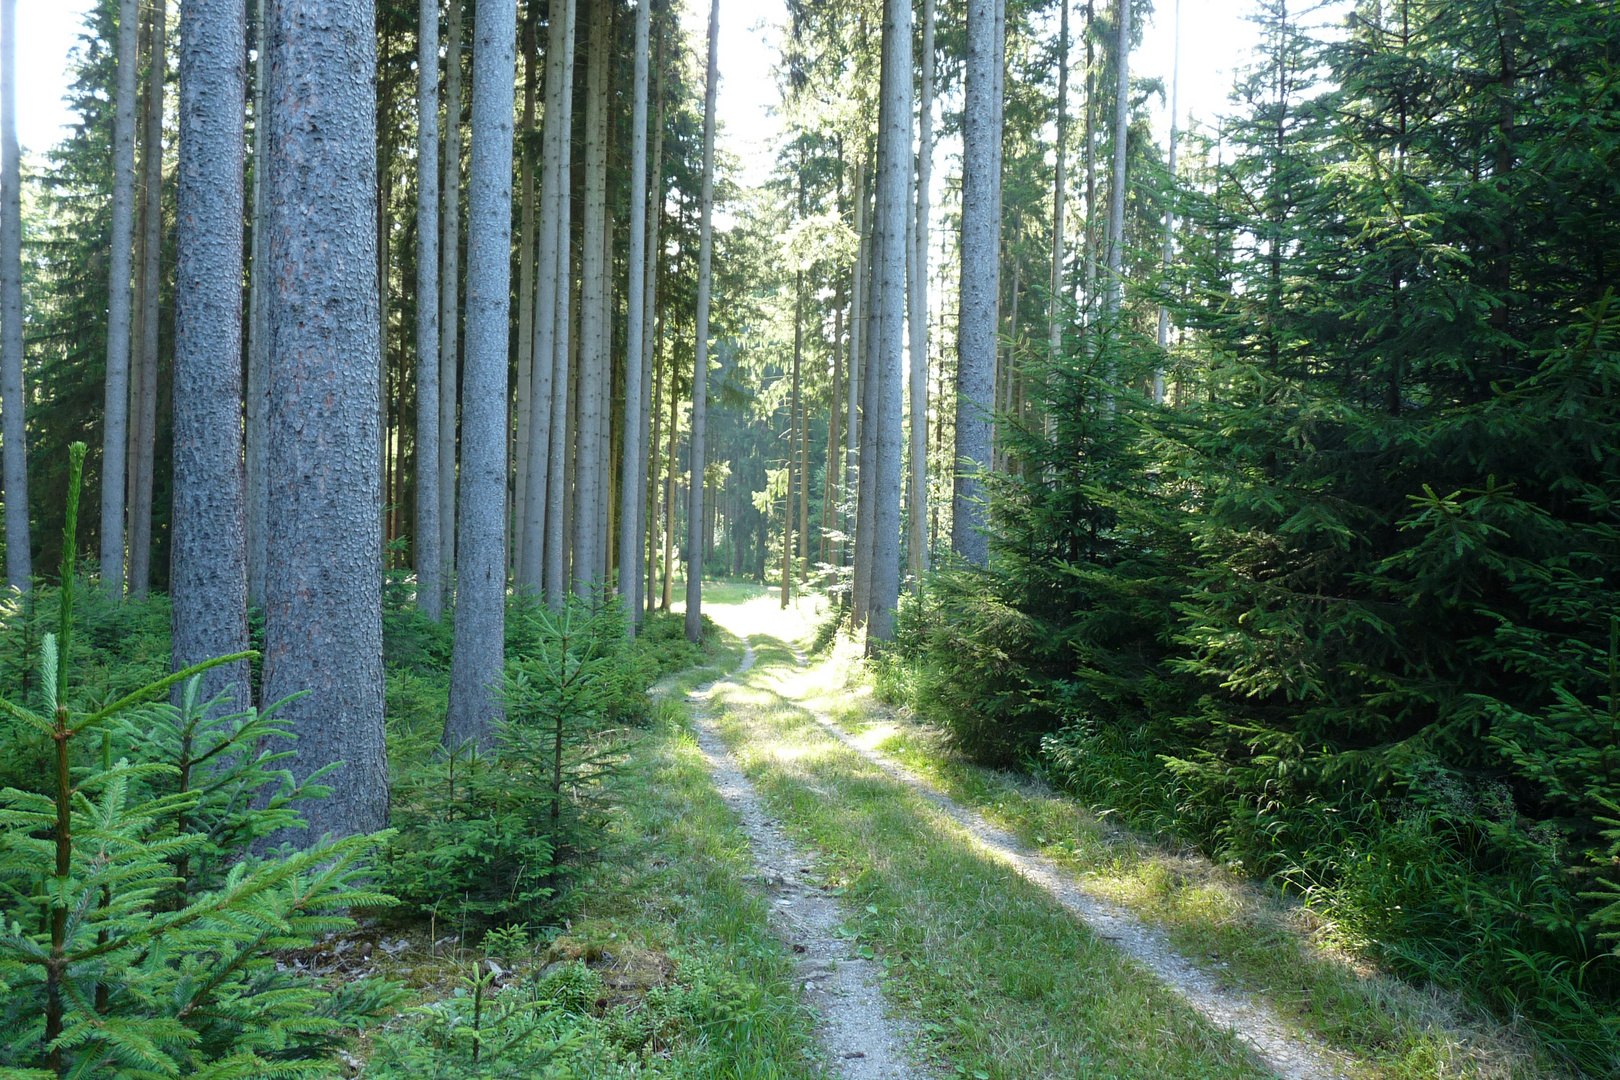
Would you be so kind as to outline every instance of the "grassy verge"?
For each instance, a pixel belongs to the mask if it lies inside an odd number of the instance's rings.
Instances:
[[[1335,945],[1334,928],[1308,909],[1293,905],[1195,853],[1146,840],[1056,792],[1034,777],[974,766],[951,751],[941,733],[877,702],[847,650],[818,667],[816,706],[861,740],[931,780],[938,788],[1078,874],[1093,894],[1114,901],[1165,932],[1177,949],[1229,985],[1263,996],[1285,1017],[1361,1061],[1358,1073],[1383,1080],[1424,1080],[1441,1077],[1518,1078],[1562,1075],[1536,1052],[1531,1038],[1465,1006],[1455,995],[1421,989],[1375,971]]]
[[[778,814],[823,853],[822,871],[834,887],[844,889],[853,916],[848,930],[887,970],[888,991],[913,1020],[929,1054],[950,1074],[979,1079],[1174,1076],[1229,1079],[1266,1076],[1229,1035],[1211,1030],[1177,999],[1078,924],[1042,891],[978,851],[964,834],[917,796],[829,737],[789,696],[783,681],[793,663],[791,649],[779,640],[756,638],[758,664],[741,683],[718,689],[714,714],[740,762]]]

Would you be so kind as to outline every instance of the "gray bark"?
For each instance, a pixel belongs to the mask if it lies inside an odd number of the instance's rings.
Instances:
[[[375,24],[372,0],[269,0],[270,84],[266,116],[271,147],[265,183],[270,422],[264,690],[270,702],[309,690],[280,713],[298,734],[290,769],[300,779],[335,761],[345,764],[325,780],[333,794],[305,805],[309,836],[374,832],[387,824],[388,782],[384,745],[380,607],[381,597],[378,341],[375,206]]]
[[[458,349],[460,294],[460,213],[461,151],[463,0],[449,0],[446,43],[445,116],[441,229],[439,422],[439,506],[441,585],[446,604],[453,595],[456,560]]]
[[[926,527],[927,511],[928,321],[929,232],[935,21],[935,0],[923,0],[923,15],[915,217],[913,228],[913,246],[909,262],[910,400],[910,451],[911,459],[908,531],[908,566],[919,582],[929,563]]]
[[[414,558],[417,580],[416,602],[420,611],[435,623],[441,620],[444,588],[440,511],[439,294],[439,113],[438,90],[439,54],[439,0],[419,0],[417,187],[417,307],[416,434],[416,489]]]
[[[864,322],[863,304],[865,289],[869,239],[866,230],[864,156],[857,151],[854,164],[854,228],[857,239],[857,255],[851,288],[849,335],[849,355],[843,486],[846,500],[857,495],[861,378],[863,370],[862,349]],[[852,539],[855,530],[855,521],[852,513],[841,523],[841,530]],[[840,566],[845,564],[843,551],[853,543],[851,539],[843,542],[840,549]]]
[[[533,428],[533,363],[536,249],[537,245],[534,166],[529,137],[533,130],[538,77],[538,64],[533,17],[525,16],[522,26],[522,47],[524,59],[524,100],[522,122],[523,140],[519,149],[520,201],[519,280],[517,291],[517,373],[515,386],[513,455],[512,530],[509,560],[515,581],[525,541],[528,461],[528,447]]]
[[[1095,170],[1096,146],[1095,132],[1096,122],[1096,90],[1094,1],[1087,0],[1086,67],[1086,108],[1084,126],[1085,226],[1083,235],[1084,293],[1085,318],[1088,324],[1096,307],[1097,258],[1096,253],[1096,193]]]
[[[878,269],[883,256],[881,249],[883,237],[878,225],[878,201],[875,190],[866,278],[867,300],[863,312],[865,346],[861,370],[859,461],[856,478],[856,513],[853,570],[853,626],[865,626],[870,608],[876,514],[877,441],[880,386],[880,359],[875,343],[880,329],[877,314],[884,304],[883,283]],[[881,188],[874,169],[874,188]]]
[[[695,346],[690,444],[685,634],[689,641],[700,642],[702,635],[701,615],[703,538],[703,515],[709,314],[711,295],[712,219],[714,196],[714,158],[718,69],[719,0],[712,0],[708,28],[708,47],[705,97],[703,167],[700,202],[700,240],[695,322]]]
[[[1059,51],[1059,75],[1056,106],[1057,128],[1055,155],[1051,273],[1049,291],[1048,357],[1053,361],[1060,355],[1062,344],[1062,293],[1065,246],[1066,183],[1065,158],[1068,126],[1067,99],[1069,69],[1068,60],[1069,38],[1069,0],[1061,0]]]
[[[990,470],[997,317],[999,204],[997,177],[1001,132],[995,97],[1001,63],[997,31],[1002,0],[967,0],[965,83],[963,118],[964,142],[961,223],[957,393],[952,528],[952,547],[958,556],[981,567],[989,563],[980,475]]]
[[[1170,122],[1167,171],[1170,185],[1169,196],[1173,198],[1176,178],[1177,122],[1179,67],[1179,18],[1180,0],[1176,1],[1175,8],[1175,24],[1170,102]],[[1174,217],[1173,206],[1168,206],[1166,212],[1162,259],[1163,273],[1167,278],[1174,252]],[[1161,353],[1167,352],[1169,345],[1170,315],[1168,306],[1161,304],[1159,309],[1158,344]],[[1162,404],[1165,398],[1165,373],[1162,361],[1154,376],[1153,399],[1156,404]]]
[[[240,287],[243,246],[242,218],[245,135],[241,106],[246,90],[246,6],[239,0],[185,0],[180,12],[173,433],[174,460],[170,592],[172,608],[172,670],[248,648],[247,602],[246,495],[240,408],[242,389],[242,311]],[[244,660],[211,670],[204,677],[203,701],[227,691],[237,712],[250,704],[249,664]],[[154,34],[154,63],[160,56],[161,32]],[[155,273],[147,281],[155,292]]]
[[[654,370],[657,366],[656,342],[658,257],[660,249],[659,237],[663,203],[662,174],[662,156],[664,119],[664,72],[665,60],[664,37],[660,32],[656,63],[657,73],[654,93],[657,101],[654,125],[646,248],[643,317],[643,430],[647,475],[640,496],[638,519],[640,532],[647,533],[649,503],[655,496],[659,439],[655,419],[659,414],[652,385]],[[651,590],[647,565],[637,564],[637,619],[647,608],[646,597],[640,590]],[[637,556],[645,562],[647,545],[643,545]]]
[[[875,482],[872,585],[867,623],[868,640],[892,640],[898,599],[901,556],[902,430],[902,392],[905,363],[905,313],[912,170],[912,10],[910,0],[885,0],[881,89],[883,105],[879,134],[878,207],[875,223],[880,235],[877,273],[881,281],[882,306],[877,309],[876,355],[878,399],[874,418],[877,472]]]
[[[16,121],[16,0],[0,0],[0,426],[0,449],[3,453],[3,471],[7,585],[21,592],[31,588],[31,546],[25,440],[21,268],[20,168]]]
[[[1129,125],[1129,69],[1131,0],[1119,0],[1119,32],[1117,50],[1117,77],[1113,173],[1110,189],[1110,203],[1107,257],[1106,312],[1111,318],[1117,316],[1122,296],[1123,225],[1127,175],[1127,149]]]
[[[109,288],[101,488],[101,521],[100,568],[103,587],[114,595],[122,596],[125,573],[125,491],[128,441],[134,197],[138,0],[119,0],[119,27],[116,51],[117,68],[114,99],[113,176],[114,181],[109,258]]]
[[[265,596],[266,551],[268,500],[268,386],[267,287],[262,259],[264,227],[263,182],[269,159],[266,123],[267,50],[266,0],[257,0],[255,83],[253,113],[253,171],[247,376],[244,404],[245,466],[247,490],[246,529],[247,533],[249,602],[262,607]]]
[[[452,748],[471,741],[485,750],[493,745],[493,725],[503,717],[506,503],[508,461],[507,386],[510,309],[510,267],[514,125],[512,95],[516,66],[516,0],[479,0],[475,17],[468,216],[467,323],[462,402],[461,485],[452,666],[444,744]]]
[[[557,181],[554,197],[557,238],[552,319],[554,333],[551,414],[547,468],[544,580],[546,600],[556,610],[566,602],[568,567],[567,532],[570,505],[568,456],[571,412],[570,397],[574,290],[571,286],[571,176],[573,95],[577,12],[574,0],[566,0],[558,92]]]
[[[584,197],[582,231],[580,341],[577,454],[572,545],[575,594],[588,600],[600,577],[605,538],[599,530],[601,502],[606,497],[600,443],[608,418],[604,407],[608,362],[605,238],[607,230],[607,98],[610,81],[609,35],[611,10],[607,0],[593,0],[590,13],[585,100]]]
[[[127,586],[132,596],[146,597],[150,582],[151,537],[161,283],[162,205],[162,137],[167,49],[167,0],[157,0],[152,9],[146,123],[142,165],[145,202],[143,212],[142,265],[139,270],[141,310],[137,314],[140,350],[132,385],[128,470],[129,510],[129,544]]]
[[[623,437],[622,441],[619,526],[619,594],[626,616],[627,632],[633,635],[638,611],[636,583],[640,578],[637,553],[641,546],[641,502],[645,487],[645,459],[643,448],[646,383],[644,365],[647,288],[645,266],[647,259],[646,195],[650,0],[642,0],[637,6],[634,32],[632,106],[629,245],[627,273]]]

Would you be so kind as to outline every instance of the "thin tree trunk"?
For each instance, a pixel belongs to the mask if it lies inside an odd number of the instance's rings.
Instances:
[[[1084,285],[1084,304],[1088,323],[1095,309],[1097,271],[1096,232],[1095,131],[1096,111],[1095,46],[1094,0],[1087,0],[1086,61],[1086,108],[1084,126],[1085,224],[1083,237]]]
[[[587,63],[581,289],[579,416],[573,533],[573,581],[577,596],[589,600],[601,576],[604,537],[599,530],[601,504],[605,496],[601,463],[601,440],[605,421],[609,354],[607,321],[605,239],[607,228],[607,119],[611,56],[609,46],[611,6],[606,0],[592,0],[590,17]]]
[[[1063,269],[1065,256],[1066,200],[1066,155],[1068,131],[1067,99],[1069,72],[1069,0],[1061,0],[1059,52],[1059,73],[1056,108],[1057,114],[1053,200],[1053,218],[1051,252],[1051,272],[1048,300],[1048,371],[1062,352],[1063,310]],[[1045,411],[1048,436],[1051,432],[1052,414],[1049,401]]]
[[[928,367],[928,313],[929,235],[935,20],[935,0],[923,0],[923,14],[915,216],[913,228],[913,245],[909,261],[910,401],[910,486],[908,502],[908,566],[920,590],[922,576],[930,566],[926,528],[927,513]]]
[[[1119,0],[1119,24],[1117,54],[1117,75],[1113,173],[1110,191],[1109,235],[1107,254],[1107,314],[1111,319],[1118,316],[1122,295],[1123,236],[1129,121],[1129,67],[1131,0]]]
[[[416,316],[417,320],[416,419],[416,489],[414,558],[417,581],[416,601],[420,612],[435,623],[441,620],[444,595],[440,483],[440,294],[439,285],[440,251],[438,76],[439,68],[439,0],[419,0],[418,80]]]
[[[674,558],[675,506],[675,490],[678,471],[678,419],[679,401],[674,391],[673,371],[671,375],[670,416],[664,500],[663,569],[660,605],[662,611],[670,612],[672,603],[672,583]]]
[[[637,4],[634,33],[633,62],[629,246],[627,271],[623,435],[622,439],[619,526],[619,590],[626,617],[627,633],[634,635],[637,610],[635,581],[639,579],[637,553],[640,546],[640,505],[645,486],[645,459],[643,451],[645,317],[647,298],[645,263],[647,258],[646,193],[650,2]]]
[[[141,266],[138,273],[141,310],[137,314],[140,352],[132,384],[132,400],[128,462],[129,522],[128,591],[137,598],[146,597],[150,583],[151,538],[161,283],[162,207],[162,151],[163,105],[167,50],[167,0],[157,0],[150,14],[151,21],[146,123],[142,165],[146,203],[142,213]]]
[[[659,440],[653,422],[659,411],[650,385],[662,338],[662,316],[660,312],[657,286],[660,248],[659,236],[663,207],[662,169],[663,132],[665,117],[664,95],[665,37],[660,30],[656,63],[657,74],[654,92],[657,102],[655,118],[647,234],[643,313],[644,325],[643,352],[643,426],[647,474],[638,511],[639,529],[647,534],[649,504],[656,496],[656,464]],[[638,565],[637,586],[651,592],[651,572],[647,566]],[[650,610],[649,598],[638,593],[637,608]],[[650,540],[643,547],[640,558],[650,558]]]
[[[685,624],[686,637],[695,644],[702,639],[701,606],[701,534],[703,507],[709,318],[711,291],[712,217],[714,197],[714,156],[718,76],[719,0],[712,0],[708,31],[708,61],[705,98],[703,162],[700,204],[700,239],[695,326],[695,343],[689,477],[688,549]]]
[[[533,382],[536,234],[535,180],[530,138],[533,133],[538,79],[538,59],[532,2],[522,21],[522,46],[524,61],[524,91],[519,154],[520,197],[519,280],[516,296],[518,301],[517,364],[513,425],[511,533],[508,568],[516,582],[525,540],[528,461],[528,448],[533,426]]]
[[[798,439],[798,482],[799,504],[798,542],[799,552],[798,575],[801,583],[807,580],[809,535],[808,524],[808,496],[810,481],[810,460],[808,446],[809,425],[807,397],[800,392],[797,409],[799,430]]]
[[[991,442],[997,319],[999,202],[996,172],[1001,131],[994,99],[1002,59],[996,40],[1002,0],[967,0],[965,83],[963,118],[964,157],[963,161],[956,423],[952,531],[952,549],[964,560],[982,567],[989,564],[981,476],[991,468]]]
[[[375,22],[370,0],[270,0],[269,67],[274,74],[266,115],[270,146],[266,184],[267,317],[276,348],[270,353],[269,499],[263,682],[266,701],[311,691],[279,712],[297,734],[290,769],[299,780],[336,760],[345,766],[324,781],[334,791],[304,808],[308,838],[378,831],[387,825],[388,775],[384,750],[379,479],[377,293],[375,266]]]
[[[832,382],[829,396],[828,427],[820,552],[820,563],[827,564],[829,560],[829,533],[836,525],[837,506],[840,494],[841,463],[839,459],[840,447],[840,412],[842,400],[842,377],[844,341],[843,312],[844,302],[842,281],[833,304],[834,320]]]
[[[848,395],[845,431],[844,498],[848,500],[857,494],[861,380],[863,370],[862,349],[865,315],[863,302],[867,278],[866,272],[869,244],[865,218],[864,154],[858,152],[855,157],[854,198],[854,228],[858,243],[856,263],[851,291],[851,309],[849,333]],[[840,566],[849,564],[844,551],[852,545],[857,516],[853,511],[843,523],[842,530],[847,538],[840,546]],[[853,581],[849,598],[853,603]]]
[[[786,460],[786,486],[784,502],[780,603],[781,609],[786,609],[791,599],[791,593],[794,527],[794,484],[796,461],[795,440],[799,434],[798,421],[800,399],[803,327],[803,274],[800,270],[796,275],[794,342],[789,409],[788,442]],[[801,174],[799,212],[803,213],[803,187]]]
[[[646,591],[645,603],[647,610],[652,610],[656,556],[653,551],[660,530],[657,510],[658,468],[658,454],[661,447],[664,369],[655,352],[652,356],[655,377],[652,395],[652,420],[649,444],[650,453],[647,510],[649,514],[646,531],[645,544],[648,550],[645,587]]]
[[[0,399],[0,449],[3,453],[3,471],[7,585],[22,593],[32,588],[31,543],[25,439],[25,398],[23,372],[21,229],[19,148],[16,127],[16,0],[0,0]]]
[[[1176,0],[1170,106],[1170,122],[1167,173],[1169,180],[1162,259],[1163,276],[1168,277],[1174,250],[1174,217],[1173,202],[1176,180],[1177,122],[1179,70],[1179,22],[1180,0]],[[1170,315],[1168,306],[1161,304],[1159,311],[1158,332],[1158,344],[1161,355],[1167,353],[1169,346]],[[1165,401],[1165,372],[1162,361],[1154,376],[1153,399],[1156,405]]]
[[[566,603],[568,570],[569,454],[573,444],[570,427],[573,290],[571,286],[571,234],[572,200],[571,170],[576,10],[575,0],[564,0],[564,18],[560,41],[553,39],[553,55],[560,63],[556,104],[557,123],[556,134],[557,172],[552,194],[556,233],[555,266],[551,273],[553,281],[551,418],[546,467],[546,517],[544,547],[544,591],[548,603],[557,611]]]
[[[265,248],[263,242],[265,216],[263,189],[269,160],[266,118],[268,74],[268,31],[266,0],[257,0],[255,81],[253,115],[253,172],[247,372],[244,405],[245,469],[247,492],[246,522],[248,561],[248,595],[250,604],[262,607],[265,601],[269,485],[268,450],[268,286],[264,269]]]
[[[867,296],[863,309],[863,354],[861,368],[859,463],[856,476],[856,505],[854,538],[852,626],[865,626],[869,610],[871,594],[875,516],[876,441],[878,434],[879,362],[871,343],[878,337],[878,320],[873,313],[881,312],[884,299],[878,270],[882,256],[882,235],[878,223],[878,200],[874,198],[868,253],[869,257],[865,284]],[[881,162],[874,171],[874,188],[881,186],[876,181]]]
[[[245,518],[246,495],[240,418],[242,322],[240,285],[243,250],[242,192],[245,145],[241,108],[245,93],[246,22],[244,5],[238,0],[186,0],[181,9],[179,65],[176,284],[173,426],[174,461],[170,593],[172,608],[172,671],[248,648]],[[237,712],[250,704],[249,665],[244,659],[206,673],[201,701],[223,692],[233,700],[224,712]],[[161,63],[164,33],[154,23],[153,64]],[[148,260],[149,285],[155,292],[156,276]],[[161,106],[152,126],[161,131]],[[153,17],[164,18],[161,2]]]
[[[439,422],[439,497],[440,555],[444,603],[449,602],[455,589],[457,480],[456,470],[460,285],[460,224],[462,76],[463,0],[448,0],[445,93],[445,125],[441,228]]]
[[[914,220],[911,198],[913,105],[912,9],[910,0],[885,0],[881,89],[883,105],[880,127],[877,227],[880,231],[878,274],[881,278],[882,305],[877,311],[878,404],[875,417],[877,458],[871,598],[867,623],[868,641],[892,639],[900,585],[902,468],[902,392],[905,367],[905,322],[909,221]]]
[[[100,566],[103,587],[116,597],[123,594],[125,559],[125,485],[129,419],[134,187],[134,150],[137,102],[138,0],[119,0],[119,27],[117,45],[113,153],[113,195],[109,263],[109,284],[107,344],[104,396]]]

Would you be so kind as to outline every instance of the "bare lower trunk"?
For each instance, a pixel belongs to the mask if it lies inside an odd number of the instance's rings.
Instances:
[[[165,0],[157,0],[152,9],[146,123],[142,165],[145,199],[143,219],[140,313],[139,357],[133,380],[128,467],[129,521],[128,590],[136,597],[146,597],[150,583],[151,537],[161,283],[162,207],[162,151],[163,105],[167,50],[167,8]]]
[[[635,584],[639,579],[637,552],[640,547],[640,505],[645,486],[645,460],[643,452],[645,319],[647,298],[645,264],[647,258],[646,191],[650,3],[637,4],[633,57],[629,248],[627,269],[623,439],[622,437],[619,525],[619,591],[628,633],[633,635],[638,609]]]
[[[7,586],[25,592],[31,587],[31,545],[25,439],[25,398],[23,372],[21,229],[19,149],[16,128],[16,0],[0,0],[0,400],[0,451],[3,455],[3,472]]]
[[[534,124],[538,76],[538,61],[532,10],[522,20],[522,47],[524,62],[522,140],[518,148],[520,184],[519,279],[517,290],[517,367],[513,413],[511,524],[508,568],[515,580],[525,540],[528,460],[528,448],[533,428],[533,371],[536,235],[535,181],[530,142]]]
[[[708,28],[708,60],[705,97],[703,167],[700,203],[700,239],[695,323],[695,346],[689,476],[689,498],[685,633],[689,641],[700,642],[702,635],[701,612],[702,539],[709,316],[711,286],[712,218],[714,195],[714,157],[718,70],[719,0],[712,0]]]
[[[1085,224],[1083,239],[1084,285],[1084,306],[1088,322],[1096,308],[1097,253],[1096,248],[1096,181],[1095,172],[1096,144],[1095,139],[1096,107],[1094,0],[1087,0],[1086,71],[1086,108],[1084,124]]]
[[[670,396],[670,415],[664,501],[663,564],[660,608],[667,613],[672,605],[672,585],[674,554],[675,487],[678,468],[677,450],[678,444],[678,420],[679,402],[672,389]]]
[[[846,501],[856,496],[858,480],[861,375],[863,371],[862,348],[865,321],[864,304],[867,277],[866,266],[869,256],[869,238],[866,230],[865,211],[864,154],[858,151],[855,156],[854,195],[854,229],[858,242],[855,270],[851,284],[846,419],[845,429],[844,496]],[[840,546],[840,565],[848,565],[844,550],[851,547],[856,529],[855,515],[851,513],[840,525],[847,538]]]
[[[930,564],[927,539],[928,347],[928,298],[930,187],[932,146],[932,108],[934,69],[935,0],[924,0],[923,14],[916,195],[913,241],[909,262],[910,398],[910,476],[908,532],[908,565],[918,583]]]
[[[242,189],[245,148],[241,107],[245,92],[246,25],[244,5],[230,0],[187,0],[181,10],[179,71],[175,338],[173,424],[174,461],[170,593],[172,608],[172,670],[248,648],[245,522],[246,492],[240,419],[242,319],[240,276],[243,253]],[[236,712],[250,704],[249,664],[241,660],[205,674],[203,701],[228,690]],[[154,32],[154,63],[161,57],[162,31]]]
[[[658,291],[659,239],[663,205],[662,163],[665,116],[664,97],[665,39],[661,27],[655,64],[657,73],[654,88],[656,107],[651,163],[652,173],[649,190],[643,312],[643,385],[644,441],[647,472],[639,510],[640,529],[648,533],[649,504],[656,496],[656,466],[659,438],[654,424],[659,410],[650,386],[662,339],[662,321],[659,315]],[[638,591],[645,585],[648,596],[637,595],[637,609],[650,609],[651,576],[650,567],[640,566],[637,575]],[[650,559],[650,540],[641,557]]]
[[[1127,151],[1129,124],[1129,94],[1130,0],[1119,0],[1119,31],[1116,60],[1117,72],[1114,160],[1112,181],[1110,187],[1110,203],[1107,266],[1108,273],[1106,311],[1111,318],[1118,315],[1122,295],[1123,233],[1127,172]]]
[[[419,0],[417,185],[417,330],[416,411],[416,506],[414,546],[418,609],[435,623],[442,618],[443,592],[439,482],[440,422],[439,386],[440,312],[439,279],[439,126],[438,122],[439,0]]]
[[[611,9],[606,0],[594,0],[591,6],[587,62],[583,217],[582,228],[579,410],[573,534],[573,581],[576,595],[588,600],[600,579],[604,537],[599,530],[600,505],[605,497],[600,444],[607,415],[608,342],[605,245],[607,226],[607,122],[610,54],[609,39]]]
[[[387,824],[388,780],[384,747],[381,618],[380,472],[378,458],[378,343],[375,207],[375,18],[370,0],[270,0],[268,45],[273,76],[266,111],[272,155],[267,159],[265,241],[270,352],[269,499],[263,680],[267,701],[312,691],[280,711],[297,735],[289,768],[299,780],[337,760],[345,765],[325,779],[333,794],[307,804],[305,843],[324,835],[374,832]]]
[[[876,494],[879,382],[880,370],[875,342],[878,335],[878,317],[884,300],[878,268],[881,258],[882,235],[878,226],[877,201],[874,197],[866,281],[867,301],[863,306],[864,340],[863,359],[861,366],[859,464],[857,469],[852,618],[854,626],[865,626],[870,608],[875,529]]]
[[[252,230],[250,273],[247,372],[244,405],[245,468],[247,497],[246,524],[248,560],[248,593],[250,603],[261,607],[264,602],[265,588],[268,499],[268,356],[267,309],[268,285],[264,271],[264,222],[263,187],[269,160],[266,123],[267,51],[266,0],[257,0],[257,53],[254,70]]]
[[[445,603],[453,596],[456,559],[456,463],[458,380],[459,278],[462,78],[462,0],[449,0],[446,43],[445,118],[441,231],[439,420],[439,505],[441,582]]]
[[[122,596],[125,573],[125,493],[128,439],[134,196],[138,3],[134,0],[119,0],[113,148],[113,194],[109,262],[109,288],[103,436],[100,565],[103,586],[113,595]]]
[[[553,55],[560,61],[557,106],[557,180],[553,206],[547,210],[555,215],[556,237],[552,322],[554,338],[552,354],[551,417],[547,463],[546,514],[544,545],[544,587],[547,603],[558,609],[566,602],[568,569],[567,546],[567,458],[572,442],[569,438],[569,401],[572,318],[571,259],[571,186],[572,118],[576,13],[574,0],[564,0],[560,50]]]
[[[511,97],[515,71],[516,0],[479,0],[475,17],[468,216],[467,325],[462,401],[461,483],[452,668],[443,744],[451,748],[471,742],[486,750],[493,745],[494,726],[503,716],[506,506],[508,465],[507,386],[509,336],[513,134]]]

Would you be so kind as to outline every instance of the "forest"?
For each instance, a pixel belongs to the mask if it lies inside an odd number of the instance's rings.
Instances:
[[[1201,1077],[1508,1078],[1620,1076],[1620,13],[1610,0],[1231,0],[1256,41],[1217,103],[1184,95],[1182,0],[781,0],[762,100],[777,132],[760,162],[737,149],[723,26],[777,18],[728,0],[89,0],[68,64],[70,124],[52,147],[19,147],[18,0],[0,1],[0,1080],[137,1077]],[[1175,34],[1170,70],[1143,64],[1150,31]]]

